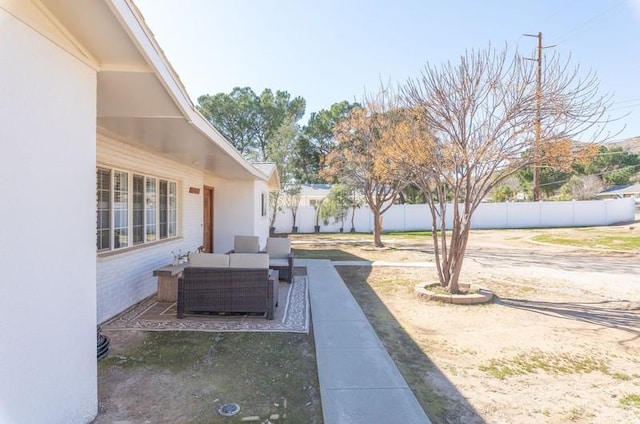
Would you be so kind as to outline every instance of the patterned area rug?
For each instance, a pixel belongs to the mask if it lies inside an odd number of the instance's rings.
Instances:
[[[281,280],[279,290],[279,299],[273,320],[267,320],[263,315],[241,314],[215,314],[191,315],[178,320],[176,313],[176,303],[156,301],[155,295],[146,299],[101,325],[103,330],[191,331],[228,332],[286,332],[309,333],[309,308],[307,280],[307,276],[294,276],[292,285]]]

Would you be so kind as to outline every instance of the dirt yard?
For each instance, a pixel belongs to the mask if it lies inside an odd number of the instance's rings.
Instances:
[[[568,231],[571,237],[591,237],[594,231],[574,230],[504,231],[473,231],[463,268],[463,281],[481,284],[495,293],[497,299],[490,304],[473,306],[446,305],[419,300],[412,291],[416,283],[436,280],[435,268],[341,266],[337,267],[433,422],[438,423],[640,423],[640,253],[605,252],[534,243],[529,239],[536,234]],[[215,409],[228,401],[242,404],[242,416],[255,415],[258,423],[271,416],[280,416],[272,422],[319,423],[322,419],[313,345],[311,335],[129,332],[112,334],[112,353],[99,367],[100,414],[94,423],[240,422],[241,417],[221,418]],[[364,259],[392,261],[434,261],[429,238],[385,235],[386,250],[371,249],[371,235],[339,236],[294,235],[295,251],[314,257],[337,257],[342,260]],[[640,234],[640,225],[631,230],[628,226],[595,230],[623,234]]]
[[[495,293],[496,299],[492,304],[473,306],[446,305],[420,300],[412,293],[417,282],[432,281],[436,278],[435,268],[357,267],[339,267],[339,271],[361,305],[432,420],[445,423],[640,423],[640,255],[636,253],[605,252],[534,243],[529,238],[544,231],[473,231],[463,269],[463,281],[481,284]],[[347,252],[356,257],[375,257],[389,261],[406,259],[433,261],[428,240],[397,240],[390,236],[383,239],[389,248],[373,252],[366,244],[334,243],[330,248]],[[588,232],[570,230],[573,237],[588,237]],[[603,231],[634,232],[628,226]]]

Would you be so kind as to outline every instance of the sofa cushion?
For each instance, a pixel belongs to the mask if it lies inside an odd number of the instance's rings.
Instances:
[[[289,266],[289,260],[287,259],[278,259],[270,258],[269,261],[269,267],[284,267]]]
[[[283,259],[288,257],[291,252],[291,243],[289,238],[277,237],[270,237],[267,239],[266,250],[267,253],[271,259]]]
[[[229,267],[229,255],[224,254],[206,253],[192,253],[189,258],[189,265],[196,267]]]
[[[249,236],[237,235],[234,239],[234,253],[255,253],[259,252],[259,236]]]
[[[246,268],[269,269],[269,259],[268,255],[261,253],[232,253],[228,255],[229,257],[229,268]]]

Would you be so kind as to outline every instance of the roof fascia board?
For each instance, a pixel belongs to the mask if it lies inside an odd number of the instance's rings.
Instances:
[[[106,65],[101,65],[100,70],[106,72],[115,72],[138,73],[153,73],[153,69],[147,65],[134,65],[126,64],[128,65],[116,64],[104,64]]]

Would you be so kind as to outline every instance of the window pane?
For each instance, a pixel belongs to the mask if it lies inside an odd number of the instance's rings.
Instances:
[[[132,228],[133,244],[139,244],[144,242],[144,177],[139,175],[133,175],[133,224]]]
[[[156,178],[146,178],[145,206],[146,222],[146,242],[155,241],[157,237],[157,199]]]
[[[107,169],[97,169],[96,214],[96,244],[98,250],[118,249],[144,243],[177,236],[177,183],[137,174],[132,174],[126,171],[119,171]]]
[[[168,234],[167,228],[168,216],[168,182],[166,181],[160,180],[159,185],[159,231],[160,239],[166,239]]]
[[[175,237],[177,234],[177,188],[175,182],[169,182],[168,205],[168,237]]]
[[[119,171],[114,171],[114,203],[113,207],[114,215],[114,247],[115,249],[129,246],[128,231],[128,218],[129,204],[128,197],[129,193],[128,182],[128,173]]]
[[[110,249],[110,202],[111,180],[111,171],[106,169],[97,169],[97,186],[96,229],[96,235],[97,249],[98,251]]]

